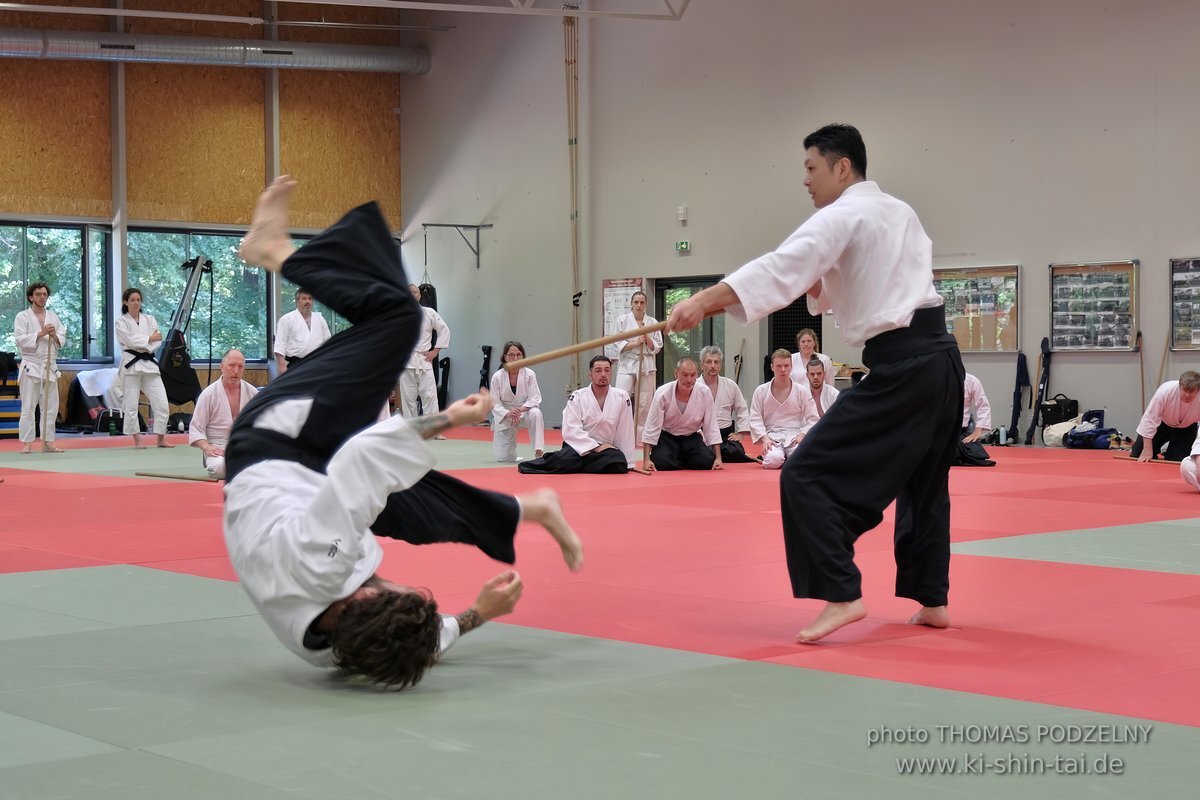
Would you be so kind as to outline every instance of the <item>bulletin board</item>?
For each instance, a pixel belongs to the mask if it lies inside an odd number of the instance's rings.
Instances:
[[[1200,257],[1196,258],[1178,258],[1170,260],[1171,284],[1171,321],[1172,331],[1171,350],[1200,350]]]
[[[1080,264],[1050,264],[1051,315],[1051,350],[1096,351],[1134,350],[1136,346],[1137,316],[1137,260]]]
[[[945,301],[947,331],[954,335],[962,352],[1016,352],[1019,346],[1018,334],[1019,264],[934,269],[934,285]]]

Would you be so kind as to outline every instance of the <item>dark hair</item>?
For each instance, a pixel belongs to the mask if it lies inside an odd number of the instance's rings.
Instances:
[[[294,301],[298,301],[301,294],[306,294],[312,296],[311,291],[302,287],[300,287],[295,291],[294,296]]]
[[[589,362],[589,372],[595,364],[602,361],[608,363],[611,367],[612,361],[609,357],[603,355],[597,355],[592,358]]]
[[[32,303],[32,296],[35,290],[42,288],[46,289],[47,297],[49,297],[51,293],[49,286],[45,282],[37,281],[28,285],[26,292],[27,301]]]
[[[436,601],[424,594],[407,592],[382,591],[377,594],[347,602],[329,635],[335,665],[352,675],[360,675],[375,683],[402,689],[417,684],[438,658],[441,621]]]
[[[505,343],[502,350],[500,362],[502,364],[506,362],[506,355],[508,350],[512,347],[516,347],[520,351],[522,359],[526,357],[526,351],[523,345],[519,341],[511,340]]]
[[[865,146],[860,133],[854,126],[843,124],[827,125],[808,135],[804,140],[803,145],[805,149],[814,148],[827,160],[831,167],[838,160],[844,157],[849,159],[853,171],[865,179],[867,172],[867,158]]]
[[[824,372],[824,363],[815,355],[813,355],[806,364],[806,370],[811,368],[815,366],[821,368]]]
[[[632,300],[640,294],[648,303],[648,298],[646,292],[639,289],[632,293],[630,297],[630,301],[632,304]]]
[[[130,286],[122,294],[122,305],[121,309],[123,314],[127,314],[128,312],[127,302],[131,295],[135,293],[141,297],[143,296],[142,292],[139,288]]]

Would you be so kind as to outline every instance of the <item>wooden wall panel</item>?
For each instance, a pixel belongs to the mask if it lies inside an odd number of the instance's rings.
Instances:
[[[9,11],[0,11],[0,27],[37,29],[96,31],[109,31],[109,17],[91,14],[61,14]],[[106,6],[106,3],[99,3],[94,0],[57,0],[47,5],[92,8]]]
[[[100,63],[2,59],[3,89],[0,93],[0,212],[112,218],[109,65]]]
[[[262,39],[264,26],[258,25],[203,21],[126,17],[125,30],[130,33],[187,37],[213,37],[239,39]],[[173,12],[263,18],[263,2],[259,0],[176,0],[168,5]],[[125,0],[124,7],[131,10],[164,10],[167,6],[160,0]]]
[[[126,68],[126,98],[128,173],[128,214],[130,219],[248,224],[253,204],[265,181],[264,146],[264,72],[252,69],[185,65],[129,64]]]
[[[301,188],[293,198],[292,221],[296,227],[324,228],[335,221],[346,208],[371,200],[379,200],[391,229],[398,231],[402,223],[400,201],[400,76],[391,74],[356,73],[280,70],[280,161],[282,170],[301,180]]]

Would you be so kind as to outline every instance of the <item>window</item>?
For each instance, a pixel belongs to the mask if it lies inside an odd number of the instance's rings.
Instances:
[[[147,230],[131,230],[128,236],[128,284],[142,289],[145,311],[156,318],[164,334],[184,295],[189,272],[181,268],[186,261],[198,256],[212,261],[212,273],[203,277],[196,292],[191,320],[187,327],[188,349],[193,361],[216,360],[229,348],[238,348],[250,360],[263,360],[267,357],[266,330],[268,276],[260,269],[242,264],[236,253],[242,234]]]
[[[67,344],[59,354],[59,360],[69,362],[105,360],[112,356],[108,346],[106,309],[109,274],[108,261],[110,234],[104,229],[79,225],[71,226],[10,224],[0,226],[0,349],[15,351],[14,324],[16,315],[28,307],[26,288],[32,282],[42,281],[49,285],[51,293],[48,307],[60,317],[66,330]],[[84,247],[85,227],[88,233],[88,248]]]

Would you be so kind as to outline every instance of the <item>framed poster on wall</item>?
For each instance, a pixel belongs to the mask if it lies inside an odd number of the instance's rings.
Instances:
[[[934,269],[934,286],[946,302],[947,331],[954,335],[962,352],[1016,352],[1019,347],[1018,334],[1019,264],[971,267],[939,268]]]
[[[1200,350],[1200,258],[1177,258],[1170,260],[1171,284],[1171,350]]]
[[[1051,346],[1054,351],[1099,351],[1132,350],[1136,347],[1137,311],[1136,277],[1138,260],[1077,264],[1050,264],[1051,317]]]

